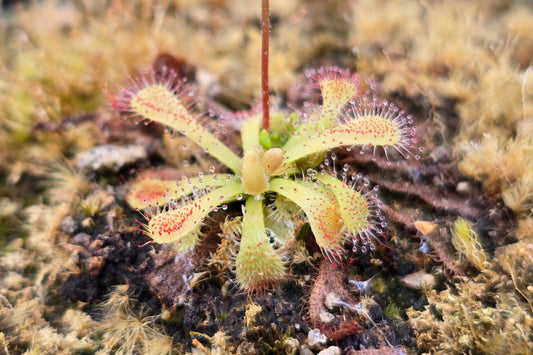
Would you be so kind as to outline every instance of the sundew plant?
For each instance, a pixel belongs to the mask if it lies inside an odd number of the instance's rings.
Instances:
[[[268,112],[268,95],[263,95],[263,111],[239,120],[242,156],[237,155],[192,113],[192,108],[182,99],[190,93],[182,82],[176,82],[174,73],[156,75],[153,70],[133,78],[129,87],[111,96],[112,106],[127,117],[137,117],[164,125],[194,142],[228,168],[230,172],[217,173],[214,168],[208,173],[175,181],[150,178],[136,181],[128,193],[128,203],[134,208],[145,211],[149,218],[143,229],[155,243],[175,243],[183,250],[194,247],[199,241],[202,222],[213,210],[226,209],[229,202],[242,201],[242,216],[235,221],[239,224],[238,252],[234,259],[237,281],[242,288],[248,291],[257,290],[286,277],[287,255],[302,224],[307,222],[322,253],[332,261],[340,261],[348,245],[355,251],[365,251],[374,248],[373,239],[382,229],[383,221],[375,188],[360,188],[359,175],[352,173],[349,166],[339,167],[322,165],[325,159],[334,160],[333,149],[344,147],[348,150],[363,153],[369,146],[374,155],[378,146],[382,147],[388,160],[394,150],[406,157],[417,157],[415,131],[411,117],[389,102],[377,100],[374,86],[357,73],[333,67],[327,67],[307,73],[311,89],[318,89],[320,96],[306,105],[304,111],[285,114]]]
[[[351,173],[348,165],[338,169],[323,169],[319,167],[331,149],[342,147],[349,149],[371,147],[375,153],[376,147],[381,146],[388,158],[390,147],[407,157],[414,155],[416,140],[411,118],[391,103],[377,100],[370,86],[358,74],[332,67],[309,72],[311,85],[320,88],[321,99],[307,106],[308,110],[284,116],[280,113],[272,115],[269,133],[261,127],[261,114],[252,115],[240,122],[242,157],[238,156],[197,120],[182,102],[182,84],[172,85],[172,76],[157,77],[153,74],[134,79],[132,85],[115,98],[114,105],[121,112],[163,124],[192,140],[233,172],[229,173],[212,172],[194,177],[184,177],[178,181],[149,178],[134,183],[128,194],[128,203],[134,208],[142,210],[157,208],[145,226],[147,234],[157,243],[177,242],[182,250],[192,247],[198,242],[202,221],[213,210],[226,207],[232,201],[244,201],[239,250],[235,260],[235,270],[240,286],[252,291],[285,276],[283,246],[294,241],[298,220],[308,223],[319,247],[330,260],[338,260],[345,251],[345,244],[350,240],[353,250],[374,249],[373,236],[381,231],[382,218],[375,188],[365,192],[355,186],[359,176]]]

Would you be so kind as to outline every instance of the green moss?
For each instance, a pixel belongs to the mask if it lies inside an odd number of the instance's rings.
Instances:
[[[476,233],[470,223],[462,218],[460,218],[455,221],[452,233],[452,243],[457,251],[466,257],[471,264],[479,270],[484,270],[487,257],[480,242]]]
[[[394,321],[397,320],[401,320],[401,310],[399,306],[394,303],[395,302],[390,299],[389,298],[389,302],[384,311],[387,318]]]
[[[220,322],[222,322],[226,319],[228,315],[228,311],[224,311],[226,310],[222,311],[221,312],[218,318]]]

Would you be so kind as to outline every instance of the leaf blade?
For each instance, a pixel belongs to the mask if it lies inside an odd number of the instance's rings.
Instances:
[[[232,184],[218,188],[207,194],[194,199],[180,207],[162,212],[151,218],[146,228],[149,235],[156,243],[163,243],[174,242],[186,237],[191,233],[197,233],[197,229],[203,220],[213,209],[222,204],[235,200],[239,194],[243,193],[242,185],[238,183]]]
[[[203,148],[207,152],[235,172],[238,172],[240,159],[237,155],[226,146],[193,118],[185,107],[178,98],[167,88],[163,85],[159,84],[153,84],[143,88],[134,94],[130,102],[130,106],[133,112],[150,120],[164,124],[183,134]]]

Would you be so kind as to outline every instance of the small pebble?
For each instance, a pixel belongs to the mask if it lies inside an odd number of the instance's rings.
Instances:
[[[472,190],[472,186],[470,182],[466,181],[462,181],[458,183],[456,187],[456,192],[460,194],[465,195],[471,192]]]
[[[444,181],[442,180],[443,179],[437,176],[434,176],[432,179],[432,184],[436,186],[440,186],[440,187],[444,186]]]
[[[83,228],[89,228],[94,226],[94,220],[92,218],[88,217],[84,219],[83,219],[81,223],[81,224]]]
[[[342,353],[340,348],[336,346],[331,346],[319,352],[318,355],[341,355]]]
[[[437,225],[434,222],[418,220],[413,222],[415,228],[419,231],[424,235],[428,235],[430,234],[436,229]]]
[[[423,271],[420,271],[407,275],[401,279],[402,283],[406,286],[413,289],[420,290],[426,288],[433,288],[436,283],[434,276]]]
[[[72,239],[72,244],[81,245],[87,245],[90,243],[91,237],[89,234],[85,233],[77,233]]]
[[[332,314],[324,310],[322,310],[319,315],[320,321],[321,322],[327,324],[331,322],[335,319],[335,316]]]
[[[61,220],[60,225],[60,229],[64,232],[68,234],[73,234],[78,228],[78,224],[74,219],[72,216],[66,216]]]
[[[307,346],[303,345],[300,347],[300,351],[299,354],[302,355],[314,355],[314,354]]]
[[[323,334],[321,333],[319,329],[313,329],[309,331],[308,336],[308,344],[311,349],[318,349],[326,345],[327,341],[327,337]]]
[[[295,353],[299,347],[299,342],[297,339],[293,338],[287,338],[284,342],[284,346],[288,348],[294,352],[292,353]]]
[[[436,162],[444,161],[449,160],[449,158],[450,152],[448,147],[443,145],[441,145],[433,150],[430,155],[431,158]]]
[[[335,292],[329,292],[326,297],[324,304],[329,310],[333,310],[337,307],[339,306],[339,298],[336,294]]]

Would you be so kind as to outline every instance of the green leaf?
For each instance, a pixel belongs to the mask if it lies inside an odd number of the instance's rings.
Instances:
[[[297,204],[305,213],[318,245],[321,249],[328,257],[335,256],[345,238],[343,231],[342,218],[338,205],[333,195],[329,192],[324,187],[319,185],[306,184],[282,178],[276,178],[271,180],[270,185],[270,190],[279,194],[287,198]]]
[[[231,201],[236,200],[238,195],[243,193],[242,185],[239,183],[233,183],[216,189],[198,198],[194,198],[189,202],[179,207],[164,211],[151,218],[146,228],[149,235],[156,243],[164,243],[180,241],[187,237],[192,233],[197,237],[199,227],[204,218],[214,209],[218,206]]]
[[[178,97],[164,86],[159,84],[153,84],[142,89],[133,96],[130,103],[131,109],[136,113],[150,120],[164,124],[183,134],[203,148],[207,152],[235,172],[239,171],[240,158],[193,118],[178,98]]]
[[[235,175],[227,174],[210,174],[208,175],[188,178],[184,177],[180,180],[165,180],[153,178],[148,178],[135,182],[127,194],[127,201],[132,208],[143,210],[152,206],[163,206],[170,202],[177,202],[184,197],[197,192],[201,194],[204,190],[213,187],[220,187],[238,181],[238,179]]]
[[[236,272],[239,284],[245,289],[251,291],[261,289],[270,283],[281,279],[285,277],[285,268],[282,258],[271,245],[266,234],[263,216],[263,202],[252,197],[249,197],[246,202],[246,211],[243,217],[242,228],[242,236],[239,251],[236,260]]]
[[[345,183],[328,174],[317,174],[317,179],[333,192],[334,195],[340,208],[340,213],[342,217],[344,226],[350,234],[357,234],[366,228],[370,225],[369,219],[370,215],[370,211],[368,202],[364,196],[358,191],[349,186]]]
[[[315,155],[326,150],[346,146],[362,146],[366,145],[381,146],[392,146],[401,145],[403,141],[401,128],[393,121],[378,115],[370,115],[358,117],[347,122],[325,131],[298,143],[285,151],[285,165],[289,165],[294,162],[307,156]]]

